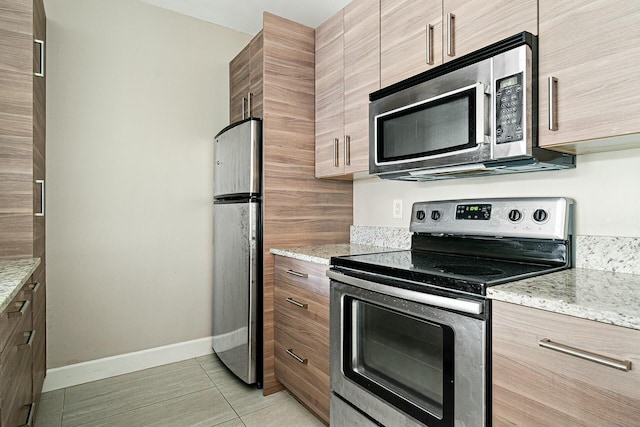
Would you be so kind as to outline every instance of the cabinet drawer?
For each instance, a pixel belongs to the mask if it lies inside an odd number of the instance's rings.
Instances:
[[[493,425],[572,425],[591,426],[614,425],[636,425],[640,419],[640,331],[610,325],[530,308],[494,301],[492,327]],[[631,370],[624,371],[540,346],[541,339],[622,361],[631,361]]]
[[[33,344],[33,401],[37,403],[39,402],[44,379],[46,372],[46,287],[44,282],[27,284],[25,291],[30,297],[32,302],[33,318],[33,328],[36,332]]]
[[[21,425],[25,423],[29,415],[29,405],[32,401],[32,351],[35,338],[35,332],[32,327],[32,309],[31,301],[27,299],[22,309],[22,313],[11,335],[8,339],[4,350],[0,355],[0,402],[2,406],[0,410],[0,425],[5,426]]]
[[[26,317],[31,317],[31,303],[26,292],[24,286],[8,305],[4,312],[0,314],[0,353],[2,353],[10,340],[17,325]],[[27,315],[27,310],[29,314]]]
[[[288,284],[310,290],[325,296],[329,297],[329,279],[326,275],[329,266],[290,258],[281,256],[275,256],[275,281]]]
[[[328,354],[328,344],[320,351],[300,341],[298,335],[285,328],[275,327],[275,376],[288,390],[327,423],[329,422],[330,388]]]

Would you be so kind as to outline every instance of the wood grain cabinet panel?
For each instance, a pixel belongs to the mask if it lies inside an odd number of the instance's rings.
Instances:
[[[329,281],[325,274],[328,266],[277,256],[275,263],[275,370],[276,378],[302,402],[325,422],[329,422],[330,393],[329,372]]]
[[[603,0],[573,0],[557,2],[552,0],[539,0],[540,23],[539,46],[539,79],[540,96],[539,145],[556,150],[579,154],[636,147],[640,146],[640,120],[640,43],[640,27],[638,23],[640,15],[640,2],[628,0],[613,3]],[[558,130],[550,130],[549,119],[549,106],[555,106],[554,122]],[[550,78],[556,78],[554,99],[550,99],[548,92]]]
[[[507,303],[493,301],[492,347],[493,426],[559,425],[564,426],[624,426],[639,425],[640,413],[640,331],[610,325]],[[624,371],[539,346],[543,339],[618,360],[631,362],[631,370]]]
[[[368,171],[368,159],[369,137],[368,94],[380,88],[379,23],[380,11],[379,0],[354,0],[343,9],[316,28],[316,177],[344,177],[355,173]]]
[[[262,118],[263,95],[262,91],[263,81],[263,36],[262,31],[257,34],[241,52],[233,58],[229,65],[230,115],[230,122],[234,123],[250,117],[255,117]]]
[[[381,83],[382,87],[392,84],[441,64],[443,60],[442,55],[442,0],[381,0],[380,7],[380,63]],[[429,44],[433,50],[429,58],[427,58],[427,30],[432,37]]]

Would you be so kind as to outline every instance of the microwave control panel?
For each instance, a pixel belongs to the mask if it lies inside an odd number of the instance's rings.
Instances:
[[[497,80],[496,81],[496,143],[500,144],[523,140],[523,118],[524,114],[523,77],[522,72],[514,75]]]

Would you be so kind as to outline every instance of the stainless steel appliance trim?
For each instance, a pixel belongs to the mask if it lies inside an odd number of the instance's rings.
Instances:
[[[399,288],[394,287],[345,275],[345,274],[329,270],[327,276],[335,280],[364,289],[383,294],[415,302],[434,306],[436,307],[450,309],[465,313],[477,315],[483,313],[483,303],[468,300],[451,298]]]
[[[485,135],[486,131],[485,127],[487,110],[485,104],[485,84],[481,82],[476,83],[441,94],[416,102],[383,112],[374,116],[374,136],[377,144],[378,136],[377,127],[377,123],[380,118],[421,105],[433,102],[440,99],[445,98],[470,89],[476,89],[476,144],[483,144],[485,141]],[[375,165],[389,165],[406,163],[406,160],[401,160],[380,162],[378,158],[378,151],[375,149]],[[451,156],[451,153],[444,153],[440,154],[425,156],[413,159],[410,161],[417,161],[434,158]],[[478,146],[472,148],[456,151],[456,153],[462,153],[476,151]]]
[[[285,299],[287,302],[296,306],[303,309],[307,309],[309,304],[301,303],[289,297]]]
[[[34,75],[38,77],[45,77],[45,41],[38,39],[34,39],[34,43],[38,44],[39,45],[40,53],[40,67],[39,71],[34,72]]]
[[[33,215],[39,217],[44,217],[45,215],[45,180],[35,180],[36,185],[41,185],[41,208],[40,212],[37,212]]]
[[[547,338],[545,338],[539,341],[539,346],[545,348],[559,352],[568,355],[586,360],[626,372],[632,370],[632,362],[628,360],[620,360],[601,355],[585,350],[552,341]]]
[[[548,119],[549,121],[548,126],[549,130],[554,131],[558,131],[557,115],[556,108],[557,88],[558,80],[556,77],[552,76],[548,78],[548,102],[549,110]]]
[[[307,364],[308,360],[309,359],[303,358],[302,358],[294,353],[293,350],[294,349],[287,349],[286,352],[297,361],[302,364]]]
[[[304,278],[308,278],[308,274],[306,273],[302,273],[292,270],[287,270],[286,273],[297,277]]]

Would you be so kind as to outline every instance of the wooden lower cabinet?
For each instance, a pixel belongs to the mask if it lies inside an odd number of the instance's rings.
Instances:
[[[492,350],[493,426],[625,426],[640,425],[640,331],[507,303],[493,301],[492,312]],[[540,346],[541,340],[549,340],[553,343],[574,348],[621,361],[631,361],[631,369],[627,371],[620,370]]]
[[[327,424],[329,423],[330,391],[329,374],[329,280],[326,276],[327,266],[276,256],[275,263],[275,376],[292,394]]]

